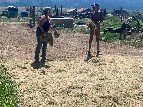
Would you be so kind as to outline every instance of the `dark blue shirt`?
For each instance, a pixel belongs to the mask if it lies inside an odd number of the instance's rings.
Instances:
[[[45,32],[48,32],[49,30],[50,25],[51,25],[48,19],[46,20],[48,21],[44,22],[44,24],[42,26]]]
[[[43,25],[42,26],[45,32],[48,32],[49,30],[50,25],[51,25],[48,19],[47,20],[47,21],[43,23]],[[40,27],[37,28],[41,31]]]

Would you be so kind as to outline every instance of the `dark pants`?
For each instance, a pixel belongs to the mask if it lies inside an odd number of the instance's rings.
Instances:
[[[41,42],[40,39],[41,32],[38,28],[36,31],[37,42],[37,46],[35,52],[35,60],[38,61],[39,61],[39,56],[41,48],[42,48],[42,58],[43,60],[46,59],[46,55],[47,43],[45,42]]]

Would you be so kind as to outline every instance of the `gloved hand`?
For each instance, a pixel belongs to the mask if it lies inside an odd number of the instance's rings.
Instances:
[[[56,30],[54,33],[54,37],[57,38],[60,36],[60,32],[59,34]]]

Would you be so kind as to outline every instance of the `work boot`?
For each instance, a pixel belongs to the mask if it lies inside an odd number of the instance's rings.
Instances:
[[[93,56],[90,51],[88,51],[87,56],[85,59],[85,61],[87,61],[93,57]]]
[[[96,54],[96,57],[98,57],[100,52],[99,49]]]
[[[35,59],[34,63],[35,62],[39,62],[39,58],[34,57]]]
[[[41,60],[41,61],[45,61],[46,59],[46,57],[43,57]]]
[[[93,56],[89,50],[87,56],[89,57],[93,57]]]

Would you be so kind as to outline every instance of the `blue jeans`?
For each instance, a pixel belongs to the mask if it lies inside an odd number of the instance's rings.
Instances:
[[[45,42],[41,42],[40,40],[40,36],[41,32],[38,28],[36,31],[37,42],[37,46],[35,52],[35,60],[38,61],[39,61],[39,56],[41,48],[42,48],[42,59],[45,60],[46,59],[46,55],[47,43]]]

